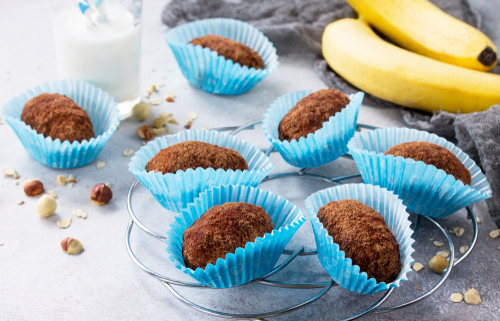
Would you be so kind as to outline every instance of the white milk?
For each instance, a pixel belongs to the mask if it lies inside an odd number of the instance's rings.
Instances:
[[[133,98],[140,91],[140,59],[141,25],[134,26],[134,19],[131,13],[119,6],[112,8],[108,7],[108,14],[105,21],[95,26],[83,15],[75,4],[74,8],[65,9],[55,13],[54,22],[54,30],[55,44],[59,77],[65,79],[79,79],[88,81],[107,92],[119,102]]]

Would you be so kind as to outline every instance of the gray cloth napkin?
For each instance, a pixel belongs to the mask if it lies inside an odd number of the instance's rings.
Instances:
[[[321,37],[324,29],[329,23],[342,18],[356,17],[354,10],[343,0],[206,0],[173,0],[163,9],[162,20],[167,26],[172,27],[195,20],[217,17],[233,18],[251,23],[265,34],[275,46],[279,55],[294,53],[316,53],[318,57],[314,64],[314,70],[327,85],[347,93],[353,93],[359,90],[336,74],[321,56]],[[500,118],[500,107],[496,106],[485,112],[466,115],[456,115],[443,112],[432,116],[415,111],[402,109],[404,119],[410,126],[429,131],[452,140],[482,167],[492,188],[493,198],[487,201],[494,220],[500,227],[500,175],[498,159],[500,155],[500,138],[499,134]],[[430,0],[435,4],[449,14],[478,28],[481,26],[481,16],[471,9],[467,0]],[[398,106],[371,95],[366,95],[365,101],[377,106]],[[494,69],[500,74],[500,66]]]

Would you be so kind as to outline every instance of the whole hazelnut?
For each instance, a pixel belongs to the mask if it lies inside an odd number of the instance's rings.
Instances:
[[[95,203],[99,205],[104,205],[106,204],[112,199],[113,195],[111,189],[103,183],[99,183],[94,186],[91,192],[91,200]]]
[[[24,191],[26,195],[31,197],[34,196],[42,194],[44,191],[44,187],[41,181],[38,180],[34,180],[29,182],[24,186]]]
[[[64,251],[68,254],[74,255],[79,253],[83,251],[83,246],[81,242],[79,240],[71,238],[72,237],[67,237],[61,241],[61,246]]]
[[[132,116],[138,120],[141,121],[145,121],[150,115],[151,111],[151,107],[147,104],[143,102],[140,102],[134,106],[132,110]]]
[[[449,263],[446,258],[440,255],[435,255],[429,262],[429,268],[436,273],[440,274],[441,273],[448,267],[448,263]]]
[[[54,198],[50,196],[45,194],[40,197],[37,201],[35,206],[37,214],[38,214],[43,217],[48,217],[54,214],[57,208],[57,204]]]

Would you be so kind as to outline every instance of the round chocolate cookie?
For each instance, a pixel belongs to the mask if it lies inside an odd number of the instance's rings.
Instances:
[[[345,256],[351,259],[352,263],[359,266],[361,272],[366,272],[369,278],[374,278],[379,282],[390,283],[396,279],[401,270],[401,263],[398,243],[385,222],[384,218],[372,208],[356,200],[345,199],[338,201],[331,201],[319,209],[317,216],[319,220],[332,238],[334,242],[338,244],[340,250],[345,252]]]
[[[456,180],[462,181],[464,185],[471,185],[471,177],[470,173],[455,155],[445,148],[435,144],[423,141],[417,141],[415,142],[407,142],[395,145],[386,151],[384,155],[394,155],[394,157],[401,156],[404,158],[410,158],[416,161],[421,161],[428,165],[434,165],[436,168],[444,170],[449,175],[453,175]]]
[[[248,166],[246,161],[237,151],[208,143],[197,141],[187,141],[170,146],[161,150],[146,164],[146,172],[152,171],[165,173],[175,173],[179,170],[185,171],[189,168],[195,169],[199,167],[205,169],[210,168],[227,170],[231,169],[235,171],[239,169],[240,171],[248,170]]]
[[[299,101],[282,119],[278,127],[279,139],[282,141],[290,141],[294,139],[299,141],[300,137],[307,137],[308,133],[313,133],[317,130],[323,128],[323,123],[329,120],[329,117],[333,116],[347,106],[351,100],[343,93],[334,89],[325,89],[310,94]]]
[[[204,269],[208,263],[215,265],[218,258],[224,259],[228,253],[234,253],[238,247],[245,247],[246,242],[254,242],[257,237],[262,237],[267,233],[271,233],[274,227],[270,216],[261,207],[246,203],[225,203],[225,204],[212,207],[208,210],[187,229],[183,235],[182,253],[185,265],[193,270],[199,267]]]
[[[44,135],[44,137],[50,137],[54,140],[59,139],[63,142],[67,140],[71,143],[77,141],[81,143],[84,140],[90,141],[95,136],[92,123],[88,114],[70,98],[56,93],[53,94],[45,93],[37,96],[28,101],[24,106],[21,116],[21,120],[23,121],[38,133]]]
[[[238,63],[242,66],[247,66],[248,68],[263,69],[266,65],[258,53],[242,43],[223,37],[215,35],[206,35],[199,38],[195,38],[190,41],[194,46],[200,45],[204,48],[210,48],[211,51],[216,51],[219,55],[231,60],[235,63]]]

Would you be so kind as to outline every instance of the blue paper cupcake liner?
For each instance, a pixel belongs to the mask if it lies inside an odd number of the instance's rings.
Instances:
[[[308,197],[305,202],[314,232],[320,263],[336,283],[347,289],[357,293],[370,294],[379,292],[394,287],[399,287],[401,282],[407,280],[407,273],[411,271],[410,265],[413,261],[411,255],[414,251],[411,245],[415,242],[411,237],[413,232],[410,227],[411,223],[408,219],[408,214],[401,200],[391,192],[377,186],[361,184],[350,184],[330,188],[317,192]],[[387,225],[399,244],[400,256],[402,264],[400,273],[394,281],[388,284],[384,282],[377,283],[374,277],[369,279],[366,272],[360,272],[360,266],[352,264],[352,260],[345,257],[345,252],[341,251],[338,244],[333,242],[332,238],[317,217],[318,210],[331,201],[337,201],[343,199],[354,199],[374,209],[383,216]]]
[[[491,189],[487,180],[481,170],[469,156],[457,147],[443,138],[427,132],[406,128],[385,128],[363,133],[352,138],[348,145],[350,151],[361,173],[365,183],[383,186],[398,195],[409,210],[418,214],[434,218],[442,218],[478,201],[491,197]],[[459,180],[432,165],[427,165],[423,162],[392,155],[385,156],[384,153],[391,147],[397,144],[412,141],[426,141],[442,146],[454,154],[470,172],[472,180],[470,185],[465,185]]]
[[[139,150],[131,160],[129,164],[129,170],[154,196],[161,205],[167,209],[178,213],[196,198],[205,190],[211,187],[231,184],[235,185],[256,186],[272,171],[273,165],[270,160],[262,151],[251,144],[234,136],[212,130],[187,130],[174,135],[158,137]],[[190,169],[186,171],[178,170],[175,174],[171,173],[164,174],[152,171],[146,172],[146,165],[160,150],[181,142],[200,141],[236,150],[246,160],[249,169],[244,171],[238,170],[209,169],[197,168],[196,170]]]
[[[313,133],[308,134],[307,137],[301,137],[298,142],[294,138],[291,142],[285,141],[280,141],[278,131],[279,124],[283,117],[303,98],[314,92],[310,90],[292,92],[282,96],[272,103],[264,115],[263,126],[264,133],[278,151],[285,161],[293,166],[310,168],[320,166],[330,162],[347,153],[347,142],[353,137],[356,127],[358,113],[364,97],[364,92],[359,92],[349,96],[350,102],[343,110],[330,117],[328,121],[324,123],[322,128]]]
[[[239,95],[249,90],[260,81],[276,70],[279,63],[274,46],[258,29],[247,23],[233,19],[219,18],[201,20],[183,24],[167,31],[165,35],[165,40],[170,47],[185,78],[193,85],[209,93],[229,95]],[[258,53],[265,63],[265,69],[248,68],[232,61],[207,48],[188,43],[193,39],[208,34],[222,36],[246,45]]]
[[[182,272],[188,274],[201,283],[207,286],[217,288],[227,288],[244,284],[267,274],[273,269],[280,257],[285,247],[296,232],[305,221],[305,216],[300,209],[286,199],[267,191],[247,186],[226,185],[212,188],[204,192],[178,216],[174,217],[176,221],[170,224],[171,229],[167,233],[168,237],[166,241],[169,257]],[[271,234],[267,233],[263,237],[259,237],[253,242],[247,242],[244,248],[237,248],[235,252],[227,254],[225,259],[219,258],[214,265],[209,263],[205,269],[198,268],[195,270],[185,267],[182,254],[183,232],[189,227],[209,209],[214,206],[223,204],[228,202],[244,202],[262,207],[269,215],[273,221],[274,229]]]
[[[15,132],[30,156],[45,165],[57,168],[73,168],[86,165],[95,160],[119,124],[119,111],[113,98],[100,89],[84,81],[78,80],[56,80],[30,89],[8,101],[2,108],[2,116]],[[25,103],[41,93],[56,93],[67,96],[87,112],[91,119],[96,137],[89,141],[85,140],[80,143],[76,140],[72,144],[67,140],[63,142],[58,139],[54,140],[50,137],[44,137],[22,121],[21,116]]]

